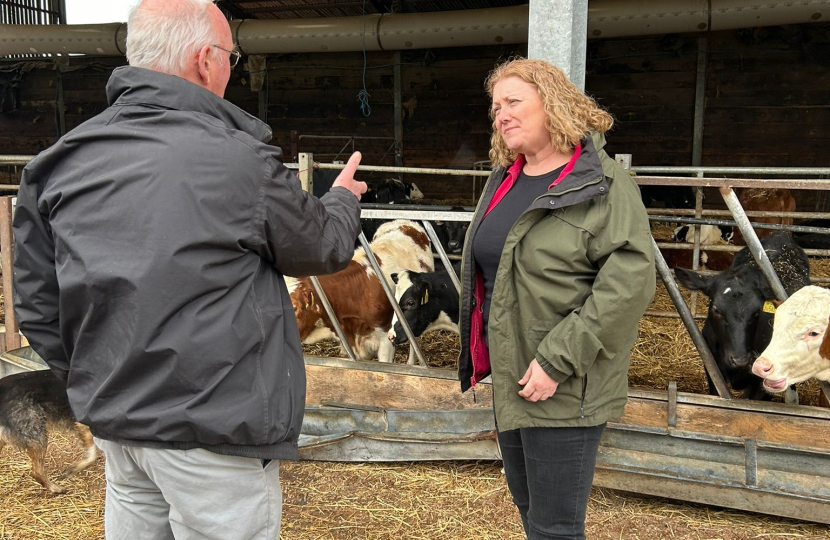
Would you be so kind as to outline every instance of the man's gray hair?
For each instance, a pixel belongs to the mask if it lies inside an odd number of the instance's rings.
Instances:
[[[172,0],[176,5],[171,9],[142,8],[142,1],[133,7],[129,15],[126,45],[126,56],[130,65],[149,69],[179,76],[185,69],[187,65],[203,46],[214,44],[217,38],[215,26],[209,8],[213,0]]]

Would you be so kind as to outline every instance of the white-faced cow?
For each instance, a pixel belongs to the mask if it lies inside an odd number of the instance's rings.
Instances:
[[[391,326],[393,310],[363,249],[357,249],[347,268],[334,274],[319,277],[320,283],[334,311],[350,345],[359,359],[367,360],[377,356],[380,361],[391,362],[394,357],[394,346],[385,336]],[[408,270],[423,271],[433,271],[434,265],[429,239],[421,226],[414,222],[405,220],[395,220],[384,224],[379,227],[370,246],[388,283],[393,286],[391,276]],[[309,278],[286,278],[302,342],[309,344],[325,339],[337,339],[332,324],[320,302]]]
[[[812,378],[825,381],[830,380],[830,337],[828,331],[828,323],[830,319],[830,290],[815,286],[807,286],[796,292],[778,307],[776,312],[772,338],[768,346],[754,362],[752,370],[754,374],[764,379],[763,385],[766,390],[774,393],[783,391],[791,385]]]
[[[769,395],[761,388],[761,379],[751,373],[751,367],[759,351],[764,350],[772,335],[772,311],[770,302],[774,297],[772,290],[746,247],[736,255],[731,267],[714,277],[705,277],[698,273],[680,268],[675,270],[678,281],[687,289],[703,291],[710,299],[708,313],[704,324],[703,335],[722,373],[734,390],[743,392],[742,397],[752,399],[769,399]],[[779,231],[761,240],[762,244],[787,293],[791,294],[809,284],[809,267],[807,258],[802,249],[796,245],[790,233]],[[717,395],[711,379],[707,373],[710,394]]]
[[[458,334],[459,306],[459,295],[447,271],[443,270],[435,273],[405,272],[392,276],[396,283],[395,296],[413,333],[417,338],[427,331],[438,330],[447,330]],[[397,346],[406,342],[408,338],[399,319],[394,314],[391,328],[388,333],[388,339]],[[410,353],[409,363],[414,364],[414,356]]]

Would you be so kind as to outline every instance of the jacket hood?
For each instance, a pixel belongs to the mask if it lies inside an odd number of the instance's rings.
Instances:
[[[130,66],[122,66],[113,71],[106,87],[107,98],[110,106],[138,105],[159,107],[174,110],[183,110],[201,113],[217,118],[230,127],[247,133],[264,143],[272,139],[272,131],[268,125],[222,98],[205,89],[183,78],[147,69]]]

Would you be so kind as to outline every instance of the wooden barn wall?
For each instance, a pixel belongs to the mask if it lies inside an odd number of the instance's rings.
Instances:
[[[830,166],[830,152],[826,152],[830,117],[830,23],[719,32],[708,35],[703,165],[782,166]],[[695,82],[699,33],[588,41],[586,91],[615,116],[615,127],[608,137],[608,153],[632,153],[635,165],[686,165],[691,164]],[[365,75],[363,53],[348,53],[273,55],[268,58],[268,120],[274,131],[272,143],[283,148],[287,160],[295,158],[296,134],[393,138],[393,52],[367,53]],[[401,69],[405,166],[471,169],[475,161],[486,160],[489,141],[488,101],[482,85],[487,73],[499,61],[525,50],[523,45],[403,52]],[[12,70],[9,62],[0,63],[0,154],[34,154],[56,141],[55,100],[55,68],[26,64],[22,70]],[[71,59],[62,76],[68,130],[106,108],[104,86],[113,67],[124,64],[124,59]],[[409,177],[433,198],[471,199],[472,178]],[[253,115],[259,115],[259,95],[250,89],[250,75],[237,67],[225,97]],[[358,140],[366,164],[395,164],[390,140]],[[300,149],[330,158],[345,145],[345,140],[303,140]],[[357,96],[365,82],[371,114],[362,113]],[[366,179],[378,180],[388,175],[378,173]]]

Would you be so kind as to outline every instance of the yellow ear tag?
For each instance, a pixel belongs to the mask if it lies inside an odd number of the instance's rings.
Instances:
[[[762,311],[767,313],[774,314],[776,313],[776,308],[772,301],[771,300],[767,300],[764,304],[762,310]]]
[[[427,303],[428,301],[428,288],[425,292],[423,299],[422,297],[421,305],[423,305]]]

